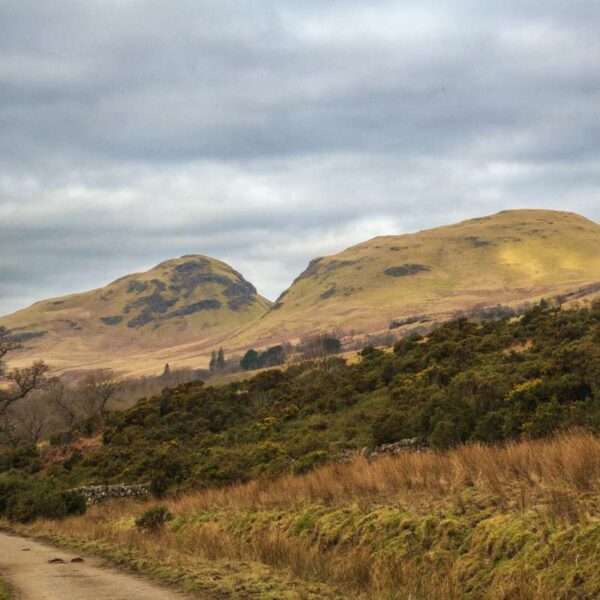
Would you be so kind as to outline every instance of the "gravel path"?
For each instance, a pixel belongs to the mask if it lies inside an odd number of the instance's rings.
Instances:
[[[79,556],[43,543],[14,535],[0,532],[0,575],[13,589],[16,600],[184,600],[190,597],[132,575],[105,566],[97,559],[84,557],[83,562],[79,561],[71,562]]]

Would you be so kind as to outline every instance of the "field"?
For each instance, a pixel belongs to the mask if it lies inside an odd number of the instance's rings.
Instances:
[[[174,518],[154,532],[135,527],[135,519],[153,504],[117,503],[93,508],[87,515],[57,522],[41,521],[18,529],[30,534],[44,536],[107,556],[130,567],[215,598],[350,598],[391,600],[402,599],[541,599],[594,598],[600,596],[600,578],[597,567],[600,538],[600,439],[573,431],[548,440],[512,442],[500,447],[470,444],[446,452],[410,453],[369,462],[357,457],[349,464],[331,464],[302,476],[252,482],[220,490],[207,490],[164,502]]]

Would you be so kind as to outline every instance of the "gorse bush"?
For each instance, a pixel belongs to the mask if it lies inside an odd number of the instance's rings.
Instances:
[[[157,505],[146,510],[141,516],[136,519],[135,524],[137,528],[152,531],[157,531],[163,528],[167,521],[172,520],[172,515],[164,505]]]
[[[51,467],[50,473],[70,487],[86,482],[151,482],[156,495],[167,495],[174,489],[206,488],[309,469],[343,449],[368,447],[414,437],[436,449],[446,449],[468,441],[501,442],[513,439],[544,437],[573,426],[600,432],[600,302],[574,311],[536,307],[519,319],[477,323],[462,319],[454,320],[424,335],[408,336],[386,351],[372,347],[362,350],[359,361],[347,365],[340,357],[319,357],[285,369],[271,369],[246,380],[211,388],[198,381],[163,390],[158,396],[140,401],[133,409],[105,416],[103,448]]]
[[[16,472],[9,472],[0,476],[0,516],[4,516],[12,521],[23,523],[31,522],[39,517],[54,519],[62,518],[68,515],[83,514],[86,510],[86,502],[84,497],[73,491],[64,490],[55,480],[49,478],[33,477],[28,477]]]

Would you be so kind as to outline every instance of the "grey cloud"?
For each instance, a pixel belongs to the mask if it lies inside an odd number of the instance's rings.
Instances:
[[[570,209],[600,220],[598,149],[599,42],[600,9],[593,1],[524,0],[391,2],[307,1],[128,1],[4,0],[0,10],[0,313],[41,297],[103,284],[122,273],[151,266],[170,256],[196,252],[222,257],[244,272],[265,294],[275,298],[312,256],[332,252],[379,233],[404,232],[508,208],[531,206]]]

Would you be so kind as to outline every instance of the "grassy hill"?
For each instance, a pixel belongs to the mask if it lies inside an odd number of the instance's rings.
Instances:
[[[418,233],[374,238],[329,257],[315,258],[274,304],[258,295],[255,289],[227,264],[199,255],[165,262],[145,273],[127,276],[99,290],[44,301],[1,319],[0,323],[22,339],[26,349],[11,362],[17,365],[33,358],[42,358],[60,370],[107,367],[133,374],[158,373],[166,363],[206,368],[211,350],[222,345],[229,355],[333,330],[359,343],[365,335],[387,333],[393,323],[397,333],[404,334],[423,325],[446,321],[461,311],[501,304],[517,308],[545,297],[562,296],[565,301],[594,297],[600,291],[600,226],[576,214],[541,210],[515,210]]]
[[[425,340],[410,336],[397,344],[391,353],[369,347],[361,352],[360,360],[349,365],[334,356],[326,362],[308,362],[285,369],[265,371],[247,380],[214,387],[197,381],[164,391],[126,411],[111,414],[102,431],[103,445],[64,453],[62,461],[54,462],[49,472],[68,485],[151,481],[156,491],[224,485],[260,477],[302,472],[345,450],[376,446],[416,437],[423,444],[440,449],[471,441],[495,442],[524,437],[543,437],[565,428],[583,427],[600,432],[600,302],[590,308],[569,310],[535,308],[518,320],[477,323],[455,320],[432,332]],[[15,462],[35,465],[44,458],[17,454],[0,459],[0,469]]]
[[[600,515],[600,419],[600,302],[576,309],[536,306],[520,318],[477,323],[463,318],[446,323],[423,338],[413,335],[398,342],[391,353],[368,346],[351,365],[336,357],[263,372],[247,380],[214,387],[196,381],[166,390],[126,411],[107,414],[94,431],[84,426],[96,444],[65,446],[58,460],[49,460],[55,448],[24,446],[0,455],[0,517],[26,522],[36,515],[57,518],[23,526],[25,532],[44,536],[90,551],[211,598],[304,599],[308,598],[405,599],[547,599],[596,598],[600,592],[597,564]],[[135,524],[148,505],[117,502],[65,520],[67,489],[83,484],[148,482],[174,518],[149,531]],[[381,448],[367,460],[358,449],[417,437],[419,452],[405,450],[392,457]]]
[[[112,366],[115,370],[133,373],[157,372],[168,362],[172,365],[185,364],[189,356],[208,355],[234,330],[264,314],[271,303],[258,294],[253,286],[227,264],[204,256],[194,255],[166,261],[148,271],[123,277],[100,289],[39,302],[30,307],[0,319],[0,326],[6,327],[25,347],[11,362],[15,365],[40,357],[60,371]]]
[[[335,255],[313,259],[306,269],[279,298],[267,314],[228,342],[230,346],[254,344],[265,345],[286,339],[294,339],[308,332],[336,329],[346,332],[367,333],[386,331],[392,322],[403,323],[412,322],[412,328],[423,322],[446,320],[459,311],[479,305],[491,306],[502,304],[514,306],[548,297],[573,293],[583,295],[586,287],[600,282],[600,226],[576,214],[542,210],[514,210],[413,234],[378,237],[347,249]]]

